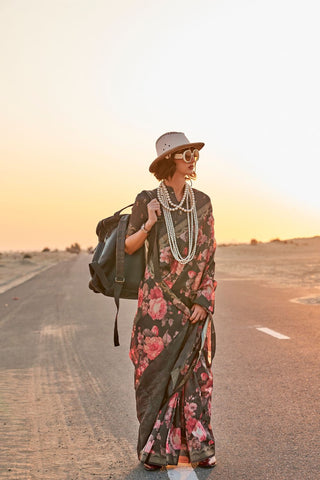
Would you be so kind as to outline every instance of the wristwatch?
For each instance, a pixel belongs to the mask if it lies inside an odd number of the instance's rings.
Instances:
[[[145,224],[143,223],[140,229],[141,230],[146,234],[148,235],[150,232],[150,230],[148,230],[145,228]]]

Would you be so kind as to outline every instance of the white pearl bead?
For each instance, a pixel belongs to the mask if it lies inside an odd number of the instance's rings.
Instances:
[[[198,231],[198,221],[195,200],[194,193],[191,186],[185,183],[185,191],[181,201],[177,206],[171,199],[168,191],[163,181],[162,180],[157,190],[157,197],[164,209],[164,216],[168,235],[168,239],[171,250],[174,257],[180,264],[186,264],[194,258],[197,243]],[[188,249],[188,253],[186,257],[182,257],[178,247],[177,242],[174,225],[172,218],[171,212],[179,209],[187,214],[188,232],[188,238],[189,242]],[[186,208],[181,206],[186,202]]]

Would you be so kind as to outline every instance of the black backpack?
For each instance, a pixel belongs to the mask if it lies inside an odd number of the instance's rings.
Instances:
[[[96,227],[96,231],[99,241],[94,251],[92,261],[89,265],[89,269],[91,277],[89,284],[89,288],[95,292],[114,298],[116,304],[117,310],[114,327],[114,345],[119,346],[118,324],[119,298],[132,299],[137,299],[139,285],[144,275],[146,263],[146,254],[144,244],[141,248],[131,255],[125,254],[125,240],[130,214],[121,214],[122,211],[134,205],[131,204],[114,213],[114,215],[101,220]],[[152,192],[146,191],[151,200]]]

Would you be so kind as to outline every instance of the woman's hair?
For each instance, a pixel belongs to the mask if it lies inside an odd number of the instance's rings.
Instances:
[[[176,170],[176,164],[175,164],[173,154],[168,158],[165,158],[159,162],[158,163],[155,168],[154,172],[153,172],[155,177],[160,181],[166,179],[170,179],[174,174]],[[186,176],[187,180],[188,179],[196,180],[196,173],[194,172],[191,174]]]

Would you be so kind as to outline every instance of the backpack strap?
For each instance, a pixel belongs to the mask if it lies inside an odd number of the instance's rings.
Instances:
[[[119,222],[117,231],[116,250],[116,272],[114,290],[114,298],[117,309],[115,320],[114,329],[114,345],[119,346],[118,322],[119,304],[120,297],[123,286],[125,281],[124,272],[125,248],[125,237],[127,228],[127,224],[128,216],[122,216]],[[123,209],[118,212],[120,213]]]
[[[154,241],[150,243],[153,243],[151,253],[152,253],[154,269],[155,281],[159,283],[161,281],[161,277],[159,263],[159,258],[158,237],[158,226],[157,221],[154,225],[152,234],[150,239]],[[158,197],[153,195],[152,191],[146,191],[147,194],[150,199],[156,198]]]
[[[161,280],[161,277],[159,263],[159,257],[158,238],[158,227],[157,223],[155,223],[154,238],[152,254],[153,260],[154,270],[155,280],[158,284]]]
[[[135,204],[131,204],[127,206],[126,206],[114,213],[114,217],[115,216],[121,215],[119,214],[124,210],[133,206]]]

